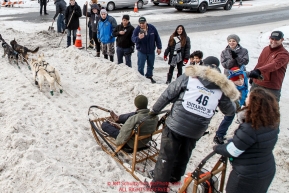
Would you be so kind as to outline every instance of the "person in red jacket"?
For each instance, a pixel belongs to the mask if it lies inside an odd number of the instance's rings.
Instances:
[[[249,78],[254,78],[252,82],[251,90],[257,87],[261,87],[269,91],[274,94],[278,102],[280,101],[281,91],[282,84],[284,79],[287,67],[289,60],[289,55],[288,51],[284,48],[282,43],[284,40],[284,34],[280,31],[273,31],[269,39],[270,45],[265,47],[259,57],[258,62],[254,69],[249,73]],[[262,79],[258,78],[262,75]]]

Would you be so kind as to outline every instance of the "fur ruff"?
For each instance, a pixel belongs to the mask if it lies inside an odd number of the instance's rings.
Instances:
[[[231,99],[231,101],[235,101],[239,99],[240,95],[240,93],[237,89],[234,83],[227,78],[224,74],[222,74],[215,69],[211,68],[207,66],[193,65],[191,65],[187,67],[186,66],[185,73],[188,76],[194,77],[198,77],[209,81],[214,83],[218,86],[219,86],[222,91],[225,95]]]

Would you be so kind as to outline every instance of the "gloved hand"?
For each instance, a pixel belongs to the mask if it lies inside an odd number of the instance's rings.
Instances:
[[[183,62],[184,66],[185,65],[188,63],[188,59],[184,59]]]
[[[167,56],[164,55],[164,61],[167,61]]]
[[[154,116],[159,115],[157,113],[152,110],[152,111],[149,112],[150,117],[151,116]]]
[[[232,57],[234,59],[238,57],[237,53],[235,51],[231,51]]]
[[[235,100],[237,101],[234,101],[236,105],[236,112],[238,112],[241,108],[239,100]]]
[[[251,78],[259,79],[263,79],[263,78],[261,74],[260,70],[256,69],[251,71],[250,72],[248,77]]]

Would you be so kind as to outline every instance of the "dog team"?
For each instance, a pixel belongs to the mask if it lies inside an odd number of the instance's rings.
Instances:
[[[40,91],[42,91],[45,79],[46,79],[50,87],[50,93],[53,97],[54,91],[56,91],[56,85],[59,89],[59,93],[63,93],[63,89],[61,84],[60,75],[58,71],[45,60],[44,55],[43,53],[39,55],[37,59],[33,58],[29,59],[29,52],[34,54],[38,52],[39,48],[38,46],[35,50],[31,50],[28,48],[17,43],[15,39],[10,42],[10,45],[3,39],[1,33],[0,36],[0,43],[2,40],[2,46],[4,50],[3,59],[7,55],[8,60],[10,64],[12,64],[12,60],[20,70],[19,61],[20,59],[21,63],[25,62],[27,64],[29,69],[32,70],[33,77],[35,84],[39,86]]]

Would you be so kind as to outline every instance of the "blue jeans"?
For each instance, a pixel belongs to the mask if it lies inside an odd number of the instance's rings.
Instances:
[[[234,119],[235,115],[235,114],[231,116],[225,116],[218,129],[216,133],[217,136],[223,138],[226,134],[229,127],[232,123]]]
[[[117,51],[118,64],[124,63],[123,62],[123,57],[125,57],[126,63],[127,66],[132,67],[131,64],[131,53],[129,54],[124,54],[129,52],[132,50],[129,48],[125,48],[117,47],[116,53]]]
[[[71,44],[71,34],[73,37],[73,46],[75,43],[77,30],[73,30],[67,29],[67,46],[70,46]]]
[[[63,14],[59,14],[58,16],[57,23],[57,32],[60,33],[64,31],[65,30],[64,15]]]
[[[145,63],[147,60],[147,71],[145,75],[148,79],[149,78],[153,76],[154,63],[155,57],[155,53],[151,54],[144,54],[139,51],[138,51],[137,55],[138,59],[138,63],[137,61],[138,66],[138,70],[140,74],[144,76],[144,69]]]

